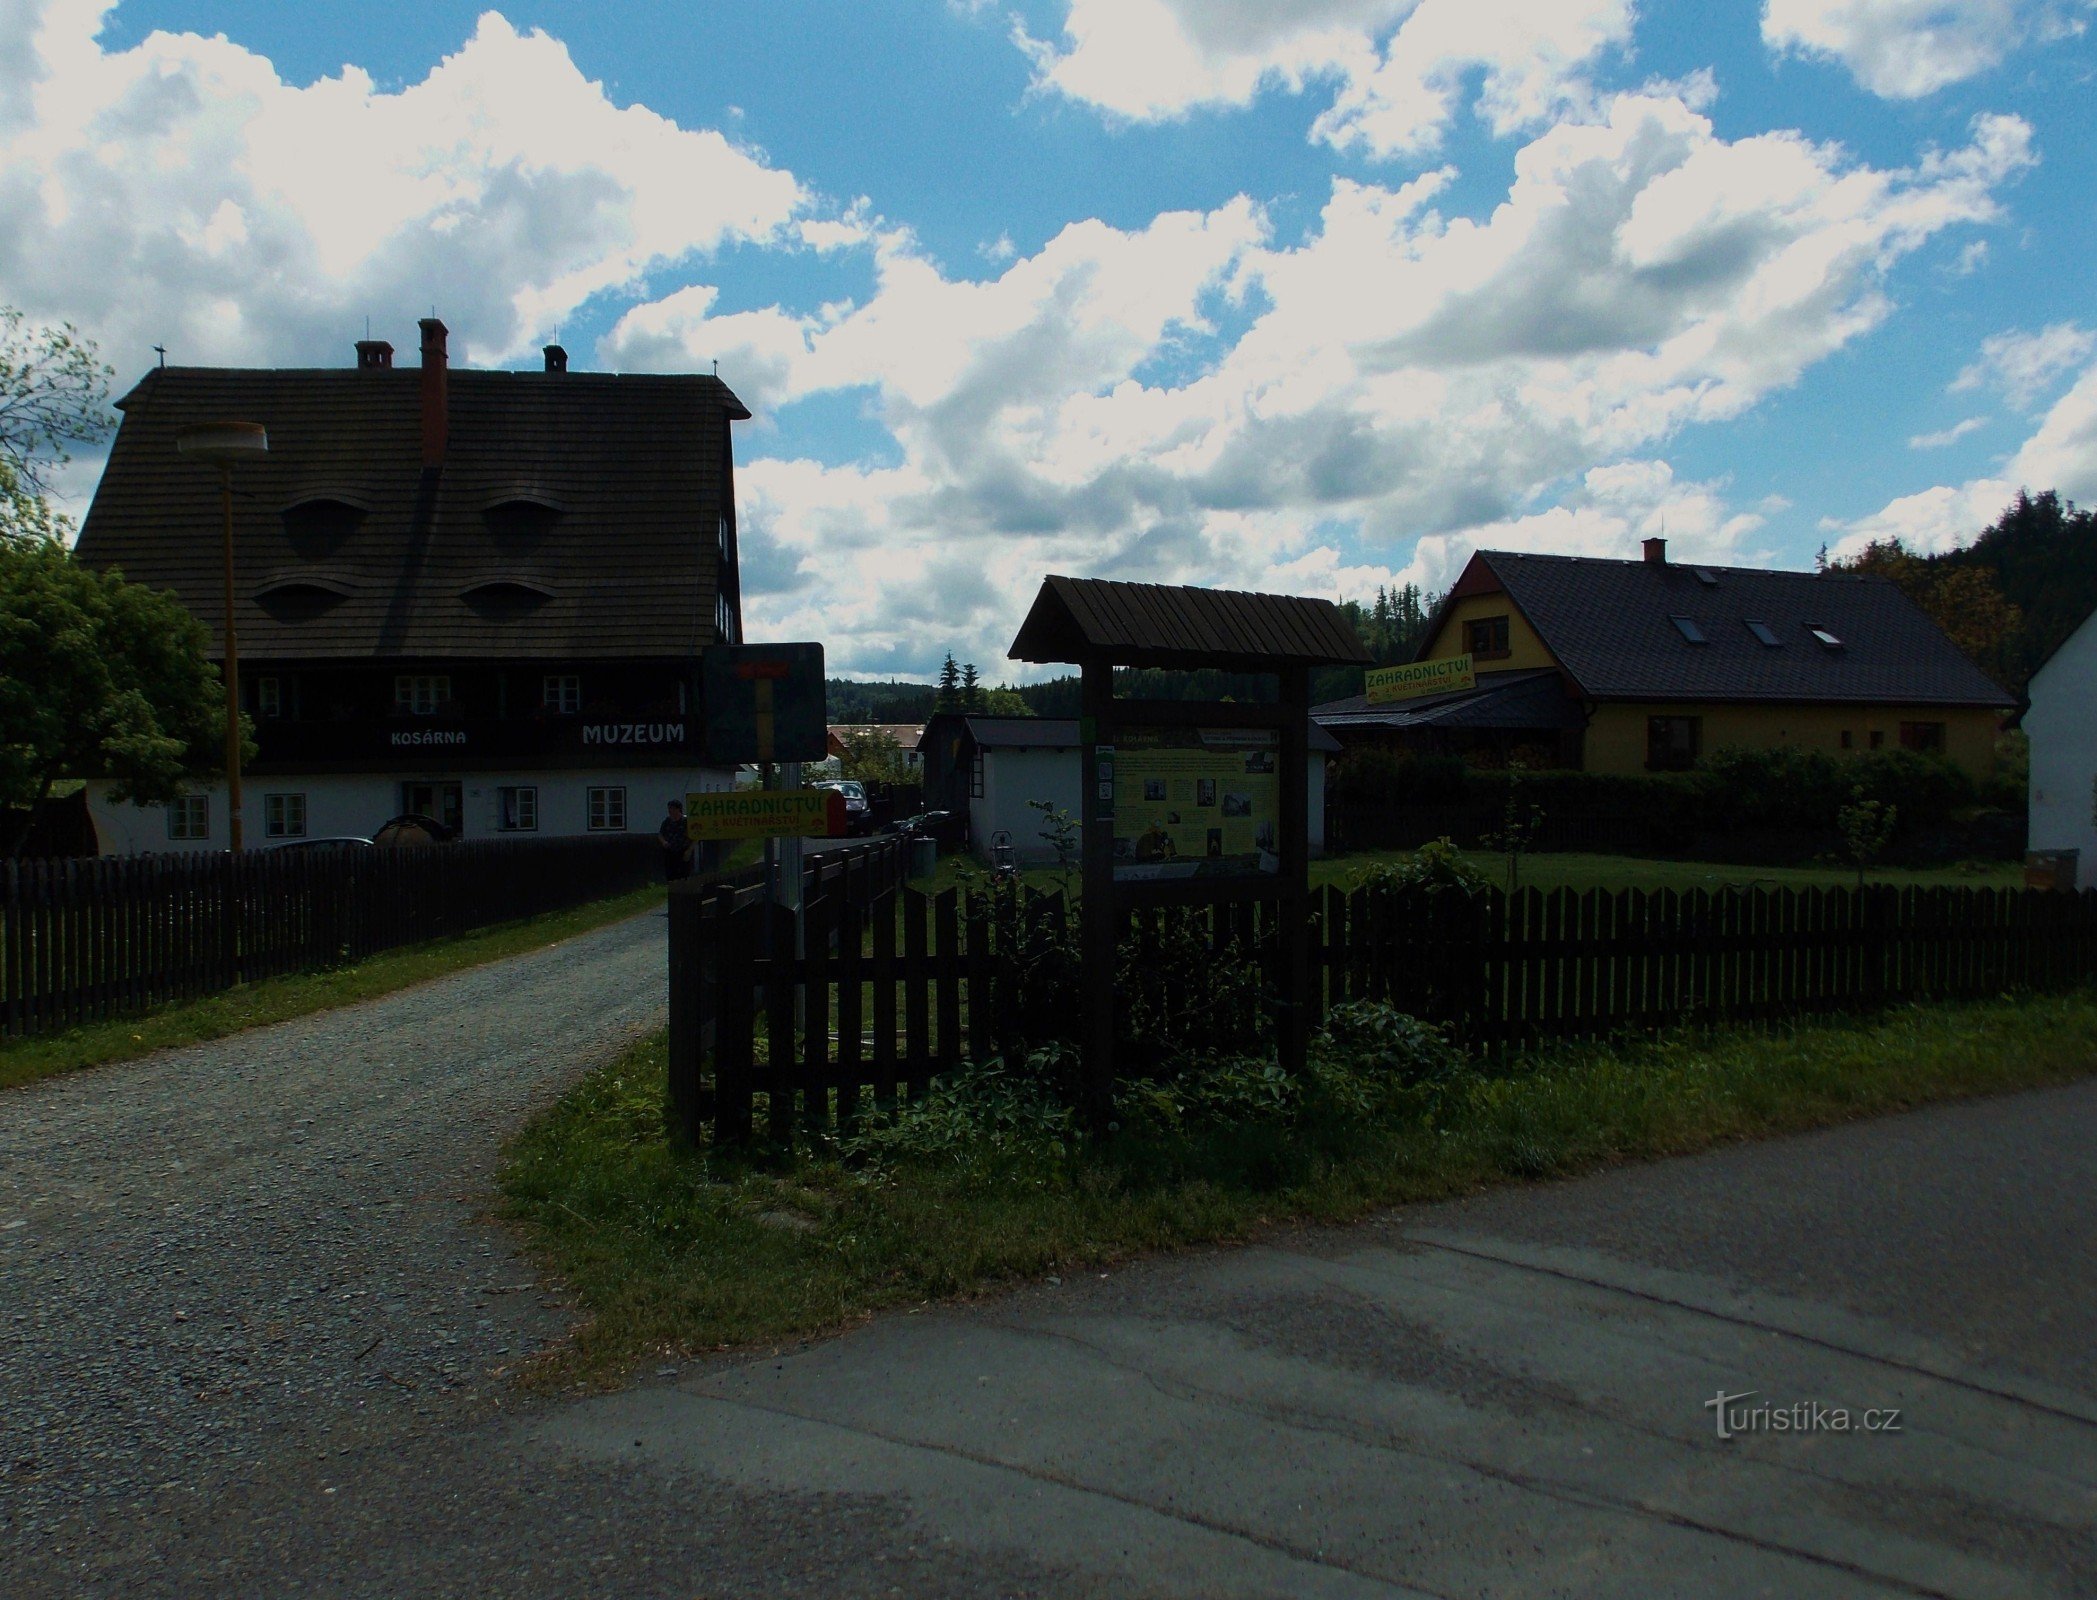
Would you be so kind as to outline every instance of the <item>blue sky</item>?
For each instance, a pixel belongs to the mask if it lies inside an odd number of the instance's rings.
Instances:
[[[738,436],[754,635],[822,638],[846,671],[927,675],[949,648],[993,671],[1042,572],[1054,570],[1366,597],[1381,582],[1445,583],[1479,545],[1625,555],[1653,531],[1705,560],[1806,565],[1816,549],[1894,532],[1931,549],[1971,537],[2019,486],[2097,498],[2097,344],[2083,264],[2097,255],[2089,0],[1779,0],[1722,7],[1663,0],[897,0],[896,4],[371,6],[24,0],[0,24],[0,298],[94,334],[127,384],[163,342],[182,363],[297,364],[344,361],[365,320],[404,347],[434,303],[471,361],[523,365],[556,336],[588,367],[704,371],[713,360],[759,415]]]

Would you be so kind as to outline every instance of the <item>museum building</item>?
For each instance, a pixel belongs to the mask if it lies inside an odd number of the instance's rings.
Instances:
[[[117,404],[123,419],[77,545],[80,560],[173,593],[211,631],[213,655],[224,658],[223,518],[219,472],[180,454],[177,437],[196,424],[239,418],[267,428],[268,455],[233,470],[233,604],[242,700],[257,746],[243,773],[243,834],[252,849],[301,838],[367,836],[397,814],[429,815],[466,838],[652,831],[669,797],[732,786],[733,769],[706,763],[699,662],[710,644],[741,642],[731,427],[751,414],[717,376],[571,373],[561,347],[547,346],[543,371],[451,369],[443,322],[423,320],[420,370],[395,368],[389,343],[359,341],[355,365],[332,369],[156,368]],[[226,849],[229,834],[222,781],[163,806],[111,803],[106,784],[90,784],[89,805],[103,853]]]

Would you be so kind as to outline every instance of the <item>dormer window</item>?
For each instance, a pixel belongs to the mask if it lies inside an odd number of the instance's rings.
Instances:
[[[294,548],[309,556],[333,551],[356,531],[370,510],[369,502],[353,491],[333,488],[309,490],[285,505],[279,513],[286,535]]]
[[[485,619],[498,622],[515,620],[531,614],[552,597],[552,591],[541,584],[522,578],[497,578],[476,584],[461,591],[460,599],[477,614]]]
[[[1676,614],[1670,619],[1686,641],[1692,645],[1705,645],[1709,641],[1700,626],[1693,618]]]
[[[561,520],[565,508],[552,496],[533,488],[511,488],[499,492],[484,504],[482,513],[485,524],[498,540],[514,545],[529,545],[543,538]]]
[[[1825,648],[1832,651],[1844,648],[1843,640],[1824,625],[1808,623],[1805,630]]]

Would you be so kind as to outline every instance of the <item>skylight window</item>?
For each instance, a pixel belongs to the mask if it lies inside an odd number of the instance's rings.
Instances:
[[[1671,620],[1687,642],[1693,645],[1704,645],[1709,641],[1696,620],[1686,616],[1676,615]]]
[[[1838,650],[1843,648],[1843,640],[1823,625],[1807,623],[1807,630],[1822,646],[1830,650]]]
[[[1766,647],[1781,647],[1782,641],[1776,633],[1766,622],[1749,619],[1744,624],[1757,640]]]
[[[1717,587],[1719,581],[1717,576],[1711,569],[1703,567],[1697,567],[1693,569],[1696,577],[1700,584],[1706,587]]]

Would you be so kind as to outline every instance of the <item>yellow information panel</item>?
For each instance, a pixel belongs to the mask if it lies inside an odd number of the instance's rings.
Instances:
[[[687,836],[696,841],[782,836],[815,837],[844,833],[843,796],[834,790],[805,789],[788,791],[718,791],[689,793],[686,799]]]
[[[1113,784],[1113,872],[1117,882],[1279,872],[1279,736],[1274,730],[1186,729],[1124,730],[1116,748],[1101,751],[1102,780]]]
[[[1451,658],[1369,669],[1365,673],[1366,698],[1372,705],[1436,694],[1470,690],[1476,687],[1473,655],[1467,653]]]

